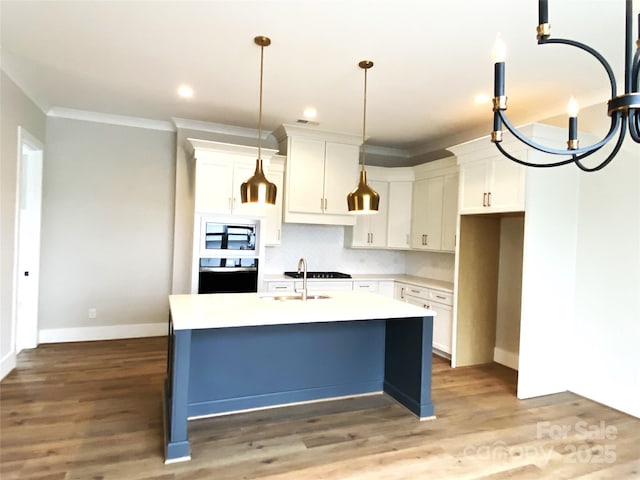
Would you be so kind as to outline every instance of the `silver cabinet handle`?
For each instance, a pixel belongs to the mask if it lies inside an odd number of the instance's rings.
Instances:
[[[328,207],[327,206],[328,202],[327,204],[327,200],[325,197],[324,202],[324,210],[326,211]]]
[[[402,287],[400,293],[400,298],[403,299],[405,298],[404,293],[406,288]]]
[[[410,291],[413,293],[418,294],[420,294],[420,291],[418,290],[411,289]]]
[[[446,297],[438,295],[436,295],[436,298],[445,300],[446,298]]]
[[[277,239],[280,240],[281,240],[281,229],[278,229],[277,232]]]
[[[323,210],[324,210],[324,200],[322,197],[320,200],[320,209]]]
[[[290,288],[287,286],[275,286],[276,291],[277,290],[286,289]]]
[[[487,205],[487,194],[485,191],[483,194],[483,207],[486,207]]]
[[[488,192],[487,196],[488,200],[487,202],[487,206],[491,206],[491,194],[492,196],[491,192]]]
[[[410,245],[410,234],[406,234],[406,245]]]

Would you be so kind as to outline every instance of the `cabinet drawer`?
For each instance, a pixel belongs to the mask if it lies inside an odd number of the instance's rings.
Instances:
[[[267,282],[267,291],[272,292],[294,292],[294,282],[280,281],[274,282]]]
[[[437,290],[429,290],[429,299],[435,302],[447,305],[453,305],[453,294],[449,292],[445,292]]]
[[[376,281],[366,281],[360,280],[362,281],[353,281],[353,290],[369,291],[370,292],[377,293],[379,289],[379,283]]]
[[[412,285],[407,285],[405,288],[405,295],[408,295],[426,300],[430,298],[429,295],[429,288],[420,287]]]
[[[308,292],[342,291],[351,290],[353,289],[353,281],[337,280],[312,280],[307,282],[307,288]],[[295,285],[296,290],[299,291],[303,288],[303,281],[296,280]]]

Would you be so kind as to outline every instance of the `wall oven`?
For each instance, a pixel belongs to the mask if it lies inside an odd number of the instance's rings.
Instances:
[[[219,293],[229,293],[256,292],[258,283],[258,258],[201,258],[200,261],[198,279],[198,294]]]
[[[258,224],[254,223],[246,222],[223,223],[205,218],[201,220],[200,247],[200,257],[213,256],[257,256]]]
[[[200,294],[258,292],[258,258],[259,254],[258,241],[259,223],[243,219],[239,220],[219,219],[202,217],[200,222],[199,249],[199,254],[194,263],[194,280],[197,280],[197,287],[191,290]]]

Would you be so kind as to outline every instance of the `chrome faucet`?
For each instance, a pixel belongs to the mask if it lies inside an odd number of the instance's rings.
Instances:
[[[297,268],[297,273],[300,274],[302,268],[303,274],[303,288],[301,294],[302,292],[302,300],[306,301],[307,299],[307,266],[306,261],[304,258],[300,258]]]

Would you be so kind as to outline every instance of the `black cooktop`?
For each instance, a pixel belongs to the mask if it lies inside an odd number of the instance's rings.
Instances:
[[[307,279],[341,279],[352,278],[351,275],[343,273],[337,272],[328,272],[311,271],[307,272]],[[285,276],[296,278],[303,278],[303,272],[299,273],[296,271],[292,271],[288,272],[284,272]]]

